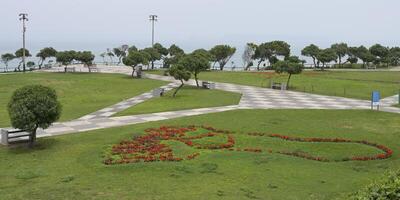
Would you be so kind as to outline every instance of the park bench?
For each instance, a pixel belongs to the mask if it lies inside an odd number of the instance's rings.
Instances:
[[[76,70],[76,68],[74,67],[66,67],[65,70],[65,72],[75,72]]]
[[[272,89],[287,90],[287,86],[286,83],[272,82],[271,83],[271,89]]]
[[[211,82],[205,81],[202,82],[202,87],[206,89],[215,89],[216,86],[214,85],[216,84]]]
[[[1,129],[1,144],[4,145],[8,145],[12,143],[19,142],[25,142],[30,140],[31,134],[31,133],[24,131],[26,130],[21,130],[15,129],[11,130]]]
[[[376,70],[376,66],[367,66],[366,69],[372,69]]]
[[[164,95],[165,89],[163,88],[156,88],[158,89],[154,89],[152,92],[153,96],[155,97],[159,97]]]

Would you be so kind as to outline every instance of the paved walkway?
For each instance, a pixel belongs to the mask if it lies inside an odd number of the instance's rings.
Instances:
[[[271,89],[225,83],[216,83],[216,89],[239,93],[241,93],[242,97],[238,105],[209,108],[204,108],[176,111],[146,114],[132,116],[110,117],[114,114],[151,98],[153,98],[152,92],[148,92],[79,118],[68,122],[55,123],[49,129],[38,131],[38,137],[50,136],[64,134],[81,132],[105,128],[129,125],[147,122],[163,120],[203,114],[220,112],[239,109],[370,109],[370,101],[338,97],[311,94],[299,92],[274,90]],[[400,113],[400,108],[389,107],[397,102],[398,95],[387,98],[382,101],[381,111],[397,113]],[[104,66],[100,68],[101,73],[118,73],[130,75],[132,69],[129,67]],[[171,77],[148,74],[144,75],[148,78],[172,82],[162,87],[169,91],[180,83]],[[185,84],[195,85],[194,80],[190,80]],[[78,68],[78,71],[87,71],[87,68]],[[46,71],[59,71],[55,69]]]

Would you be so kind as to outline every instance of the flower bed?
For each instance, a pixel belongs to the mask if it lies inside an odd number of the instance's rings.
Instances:
[[[327,143],[355,143],[365,145],[381,150],[383,153],[378,154],[369,156],[346,157],[339,160],[331,160],[327,158],[322,157],[318,157],[303,153],[283,151],[277,151],[277,153],[313,160],[325,162],[336,161],[364,161],[373,160],[386,159],[392,156],[393,152],[391,149],[383,145],[378,144],[363,140],[354,140],[339,138],[307,138],[293,137],[284,135],[276,134],[254,133],[248,133],[248,135],[255,136],[266,136],[274,138],[278,138],[284,140],[299,142]]]
[[[184,127],[162,126],[158,128],[145,129],[145,135],[135,137],[131,140],[122,141],[118,144],[112,146],[106,151],[104,163],[108,165],[144,162],[167,161],[177,162],[185,160],[191,160],[201,155],[197,152],[183,156],[176,156],[171,146],[161,142],[166,141],[176,141],[186,145],[195,149],[212,150],[225,150],[241,152],[258,153],[266,152],[271,153],[275,153],[302,158],[310,160],[325,162],[356,161],[362,161],[384,159],[391,157],[393,153],[391,149],[383,145],[378,144],[363,140],[354,140],[339,138],[304,138],[287,136],[278,134],[256,133],[248,133],[249,136],[261,137],[264,136],[284,140],[298,142],[321,143],[352,143],[366,145],[380,150],[382,153],[370,156],[345,157],[337,160],[331,160],[327,158],[315,156],[302,152],[280,151],[274,151],[271,149],[264,149],[253,147],[249,147],[241,148],[235,147],[236,142],[231,131],[216,129],[209,126],[190,126]],[[225,141],[221,143],[203,144],[201,140],[214,137],[223,137]]]

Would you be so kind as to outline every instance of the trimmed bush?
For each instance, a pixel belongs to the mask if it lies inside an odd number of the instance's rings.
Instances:
[[[39,85],[29,85],[16,90],[13,94],[8,105],[8,111],[10,118],[12,126],[19,129],[25,130],[31,133],[32,135],[30,138],[30,146],[32,146],[36,139],[36,132],[37,128],[47,128],[54,122],[59,119],[61,112],[61,105],[57,99],[57,96],[55,90],[51,88]]]

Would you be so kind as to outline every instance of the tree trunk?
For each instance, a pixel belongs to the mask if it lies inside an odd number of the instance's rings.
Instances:
[[[131,73],[132,78],[134,78],[135,68],[134,66],[133,68],[132,75]]]
[[[223,63],[222,63],[219,63],[220,69],[222,72],[225,64]]]
[[[341,68],[342,67],[341,56],[339,56],[339,67]]]
[[[199,87],[198,79],[197,74],[198,73],[194,73],[194,76],[197,87]]]
[[[122,55],[121,57],[120,55],[119,60],[117,64],[118,66],[122,61]]]
[[[260,60],[257,65],[257,71],[261,70],[260,69],[259,67],[262,62],[262,60]]]
[[[292,74],[289,74],[289,78],[288,76],[286,87],[288,87],[285,89],[289,89],[290,77],[291,79]]]
[[[177,92],[184,86],[184,83],[182,79],[181,81],[181,85],[177,88],[176,89],[173,94],[173,97],[176,97]]]
[[[36,140],[36,134],[38,126],[36,124],[35,128],[31,131],[31,136],[29,138],[29,148],[33,148]]]
[[[322,62],[322,66],[321,70],[324,71],[325,63],[326,62]]]
[[[312,57],[314,65],[314,68],[318,67],[317,66],[316,62],[316,58],[314,57]]]

